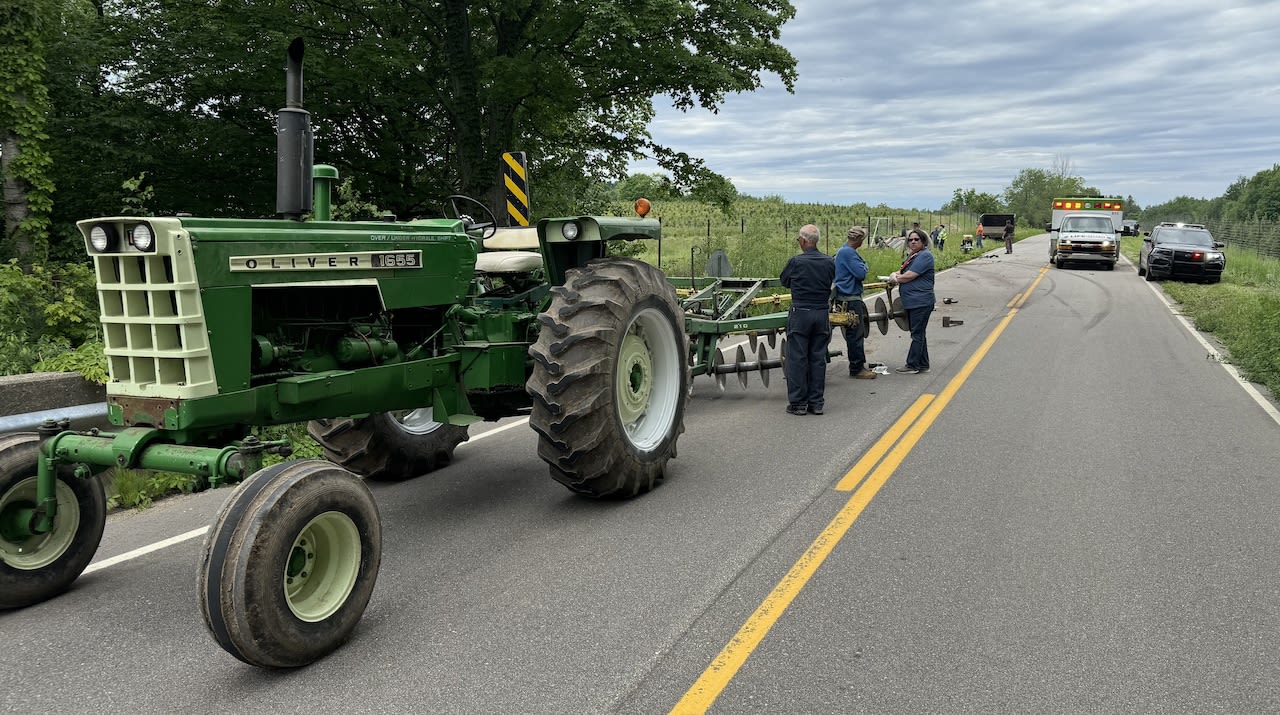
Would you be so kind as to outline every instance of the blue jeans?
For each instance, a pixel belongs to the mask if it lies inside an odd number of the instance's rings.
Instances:
[[[934,307],[932,303],[923,307],[911,308],[905,308],[911,338],[911,342],[905,365],[912,368],[925,369],[930,367],[926,336],[927,323]]]
[[[846,310],[858,316],[859,325],[851,327],[847,326],[843,328],[850,375],[866,369],[866,360],[864,340],[869,331],[868,312],[865,302],[858,298],[845,301]]]
[[[824,398],[826,367],[826,355],[831,336],[831,328],[827,309],[806,309],[792,307],[789,312],[787,331],[786,362],[784,371],[787,381],[788,402],[791,406],[824,408],[825,404]]]

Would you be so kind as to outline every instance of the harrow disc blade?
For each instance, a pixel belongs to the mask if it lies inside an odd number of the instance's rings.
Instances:
[[[717,348],[714,353],[712,359],[712,371],[718,388],[720,392],[724,392],[726,383],[726,379],[724,374],[718,372],[717,370],[724,362],[723,354],[721,349]]]
[[[892,302],[893,316],[896,323],[901,330],[905,331],[909,331],[909,323],[906,316],[905,310],[902,305],[900,298],[895,297]]]
[[[772,349],[776,347],[777,336],[778,334],[776,330],[768,332],[767,341],[769,345],[770,349]]]
[[[757,333],[753,331],[748,333],[748,341],[750,348],[750,350],[753,354],[756,350],[757,346]]]
[[[868,317],[870,321],[875,323],[882,335],[887,334],[888,328],[888,310],[885,302],[883,298],[877,297],[875,303],[876,314]]]
[[[759,367],[760,379],[767,390],[770,384],[770,369],[765,364],[767,357],[767,353],[763,344],[758,346],[757,357]]]
[[[748,373],[740,369],[741,364],[745,362],[745,352],[742,345],[738,345],[735,358],[736,358],[735,363],[739,368],[737,372],[738,381],[743,389],[746,389],[748,384]]]

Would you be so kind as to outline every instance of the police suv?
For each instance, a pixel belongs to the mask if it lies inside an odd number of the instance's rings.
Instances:
[[[1138,264],[1138,274],[1151,281],[1161,278],[1182,278],[1211,283],[1220,282],[1225,266],[1224,244],[1214,240],[1210,232],[1201,224],[1162,222],[1145,234]]]

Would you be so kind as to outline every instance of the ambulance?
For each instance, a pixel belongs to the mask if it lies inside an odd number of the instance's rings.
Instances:
[[[1060,268],[1068,262],[1103,262],[1108,269],[1113,268],[1119,257],[1119,238],[1123,230],[1123,199],[1116,197],[1064,197],[1053,199],[1051,221],[1045,228],[1050,233],[1049,254],[1050,262]]]

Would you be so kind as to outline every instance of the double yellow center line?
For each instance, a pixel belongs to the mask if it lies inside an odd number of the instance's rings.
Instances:
[[[835,486],[838,491],[847,492],[861,484],[840,510],[672,709],[672,714],[704,713],[724,689],[842,538],[889,477],[900,465],[976,368],[1045,275],[1047,268],[1043,268],[1028,289],[1014,297],[1008,305],[1009,311],[939,395],[922,394],[911,406]]]

